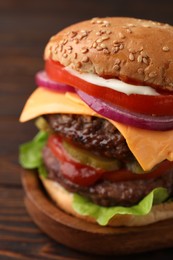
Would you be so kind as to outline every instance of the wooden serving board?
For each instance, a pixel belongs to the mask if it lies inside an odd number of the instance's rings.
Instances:
[[[24,170],[22,174],[22,180],[25,191],[25,202],[27,209],[33,220],[40,228],[42,230],[52,238],[60,243],[77,250],[84,252],[103,255],[121,254],[130,254],[140,252],[150,251],[163,248],[173,247],[173,219],[168,220],[142,227],[136,227],[132,228],[122,227],[115,228],[109,227],[102,227],[95,224],[87,223],[84,221],[76,218],[65,213],[54,205],[54,204],[49,198],[44,190],[36,172]]]

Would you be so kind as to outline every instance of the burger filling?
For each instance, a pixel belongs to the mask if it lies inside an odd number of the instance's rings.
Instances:
[[[115,158],[121,161],[128,161],[132,160],[133,156],[126,143],[126,141],[119,131],[108,121],[104,119],[96,117],[77,115],[58,114],[52,115],[45,116],[52,130],[56,133],[62,136],[67,139],[71,142],[83,148],[91,151],[96,154],[110,158]]]
[[[107,207],[114,206],[130,206],[135,205],[141,201],[146,195],[156,188],[161,187],[166,188],[171,197],[173,189],[173,165],[167,161],[158,166],[149,173],[145,173],[135,159],[128,147],[124,138],[118,130],[110,123],[104,119],[88,116],[55,114],[57,115],[47,115],[45,118],[51,130],[51,134],[46,145],[43,150],[43,160],[47,173],[47,178],[54,180],[64,187],[68,191],[79,194],[83,196],[96,204]]]
[[[158,187],[163,187],[167,189],[170,195],[172,194],[173,188],[173,172],[170,170],[163,175],[157,178],[145,180],[138,180],[113,182],[108,180],[102,179],[99,180],[94,184],[90,186],[86,187],[73,182],[64,176],[61,170],[60,164],[56,157],[53,154],[50,149],[46,146],[43,151],[43,157],[46,168],[48,172],[48,178],[49,178],[59,183],[67,190],[71,192],[76,193],[88,198],[93,202],[99,205],[106,206],[106,207],[118,205],[123,206],[130,206],[135,205],[148,194],[154,189]]]

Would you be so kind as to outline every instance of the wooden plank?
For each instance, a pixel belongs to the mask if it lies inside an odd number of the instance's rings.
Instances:
[[[90,18],[96,16],[127,15],[153,19],[173,23],[172,12],[172,1],[166,1],[157,0],[157,9],[156,4],[149,1],[124,1],[120,0],[114,1],[89,0],[85,1],[78,0],[48,1],[39,0],[35,1],[11,0],[0,1],[0,33],[1,37],[0,44],[0,128],[0,259],[6,260],[7,259],[69,259],[106,259],[103,257],[84,254],[74,251],[54,241],[45,235],[33,222],[26,211],[24,203],[24,194],[22,188],[20,177],[20,173],[21,169],[18,163],[18,150],[19,144],[28,140],[33,137],[36,132],[33,123],[19,124],[18,119],[22,108],[27,98],[35,87],[34,80],[34,76],[37,71],[43,68],[44,63],[42,58],[44,47],[50,36],[66,26],[78,21]],[[140,259],[172,259],[173,249],[167,249],[140,255]],[[133,259],[139,259],[139,256],[132,255]],[[118,259],[129,259],[129,257],[118,257]],[[115,259],[113,256],[108,259]]]
[[[61,245],[54,242],[41,232],[33,222],[26,211],[24,204],[23,197],[23,191],[20,187],[15,189],[12,184],[10,190],[5,187],[4,188],[0,184],[0,195],[1,193],[0,202],[0,259],[6,259],[6,257],[9,257],[17,259],[30,259],[34,256],[34,259],[57,259],[57,255],[59,255],[59,259],[78,259],[90,259],[81,254],[71,250]]]

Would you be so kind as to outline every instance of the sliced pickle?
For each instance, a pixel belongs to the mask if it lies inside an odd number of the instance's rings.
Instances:
[[[40,118],[36,119],[35,124],[38,129],[44,131],[48,133],[52,133],[52,131],[49,125],[46,120],[42,117],[38,117]]]
[[[133,161],[135,162],[127,163],[127,169],[136,174],[144,174],[148,171],[144,171],[140,165],[137,161]]]
[[[64,148],[70,156],[74,158],[74,159],[82,164],[90,166],[98,169],[102,169],[106,171],[110,171],[117,170],[121,167],[121,162],[115,159],[111,159],[104,157],[95,155],[91,152],[89,151],[75,146],[66,141],[63,141],[63,146]]]

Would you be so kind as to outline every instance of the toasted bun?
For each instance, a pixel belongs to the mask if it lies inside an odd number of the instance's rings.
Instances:
[[[129,79],[133,80],[135,82],[157,88],[173,90],[173,27],[167,24],[163,24],[156,22],[131,18],[117,17],[112,18],[96,18],[73,25],[63,30],[51,38],[45,49],[45,59],[51,59],[59,62],[65,66],[69,66],[78,71],[89,73],[95,73],[101,76],[107,76],[112,78],[116,77],[125,81]]]
[[[142,226],[157,222],[159,221],[168,219],[173,217],[173,202],[168,202],[170,203],[161,203],[163,204],[153,206],[152,211],[148,214],[143,216],[125,215],[117,215],[113,217],[109,223],[109,226]],[[79,214],[73,209],[72,204],[73,194],[67,191],[60,185],[56,182],[51,180],[41,178],[42,182],[45,188],[49,195],[52,199],[57,205],[60,208],[69,214],[89,222],[96,222],[94,218],[87,216],[83,216]]]

